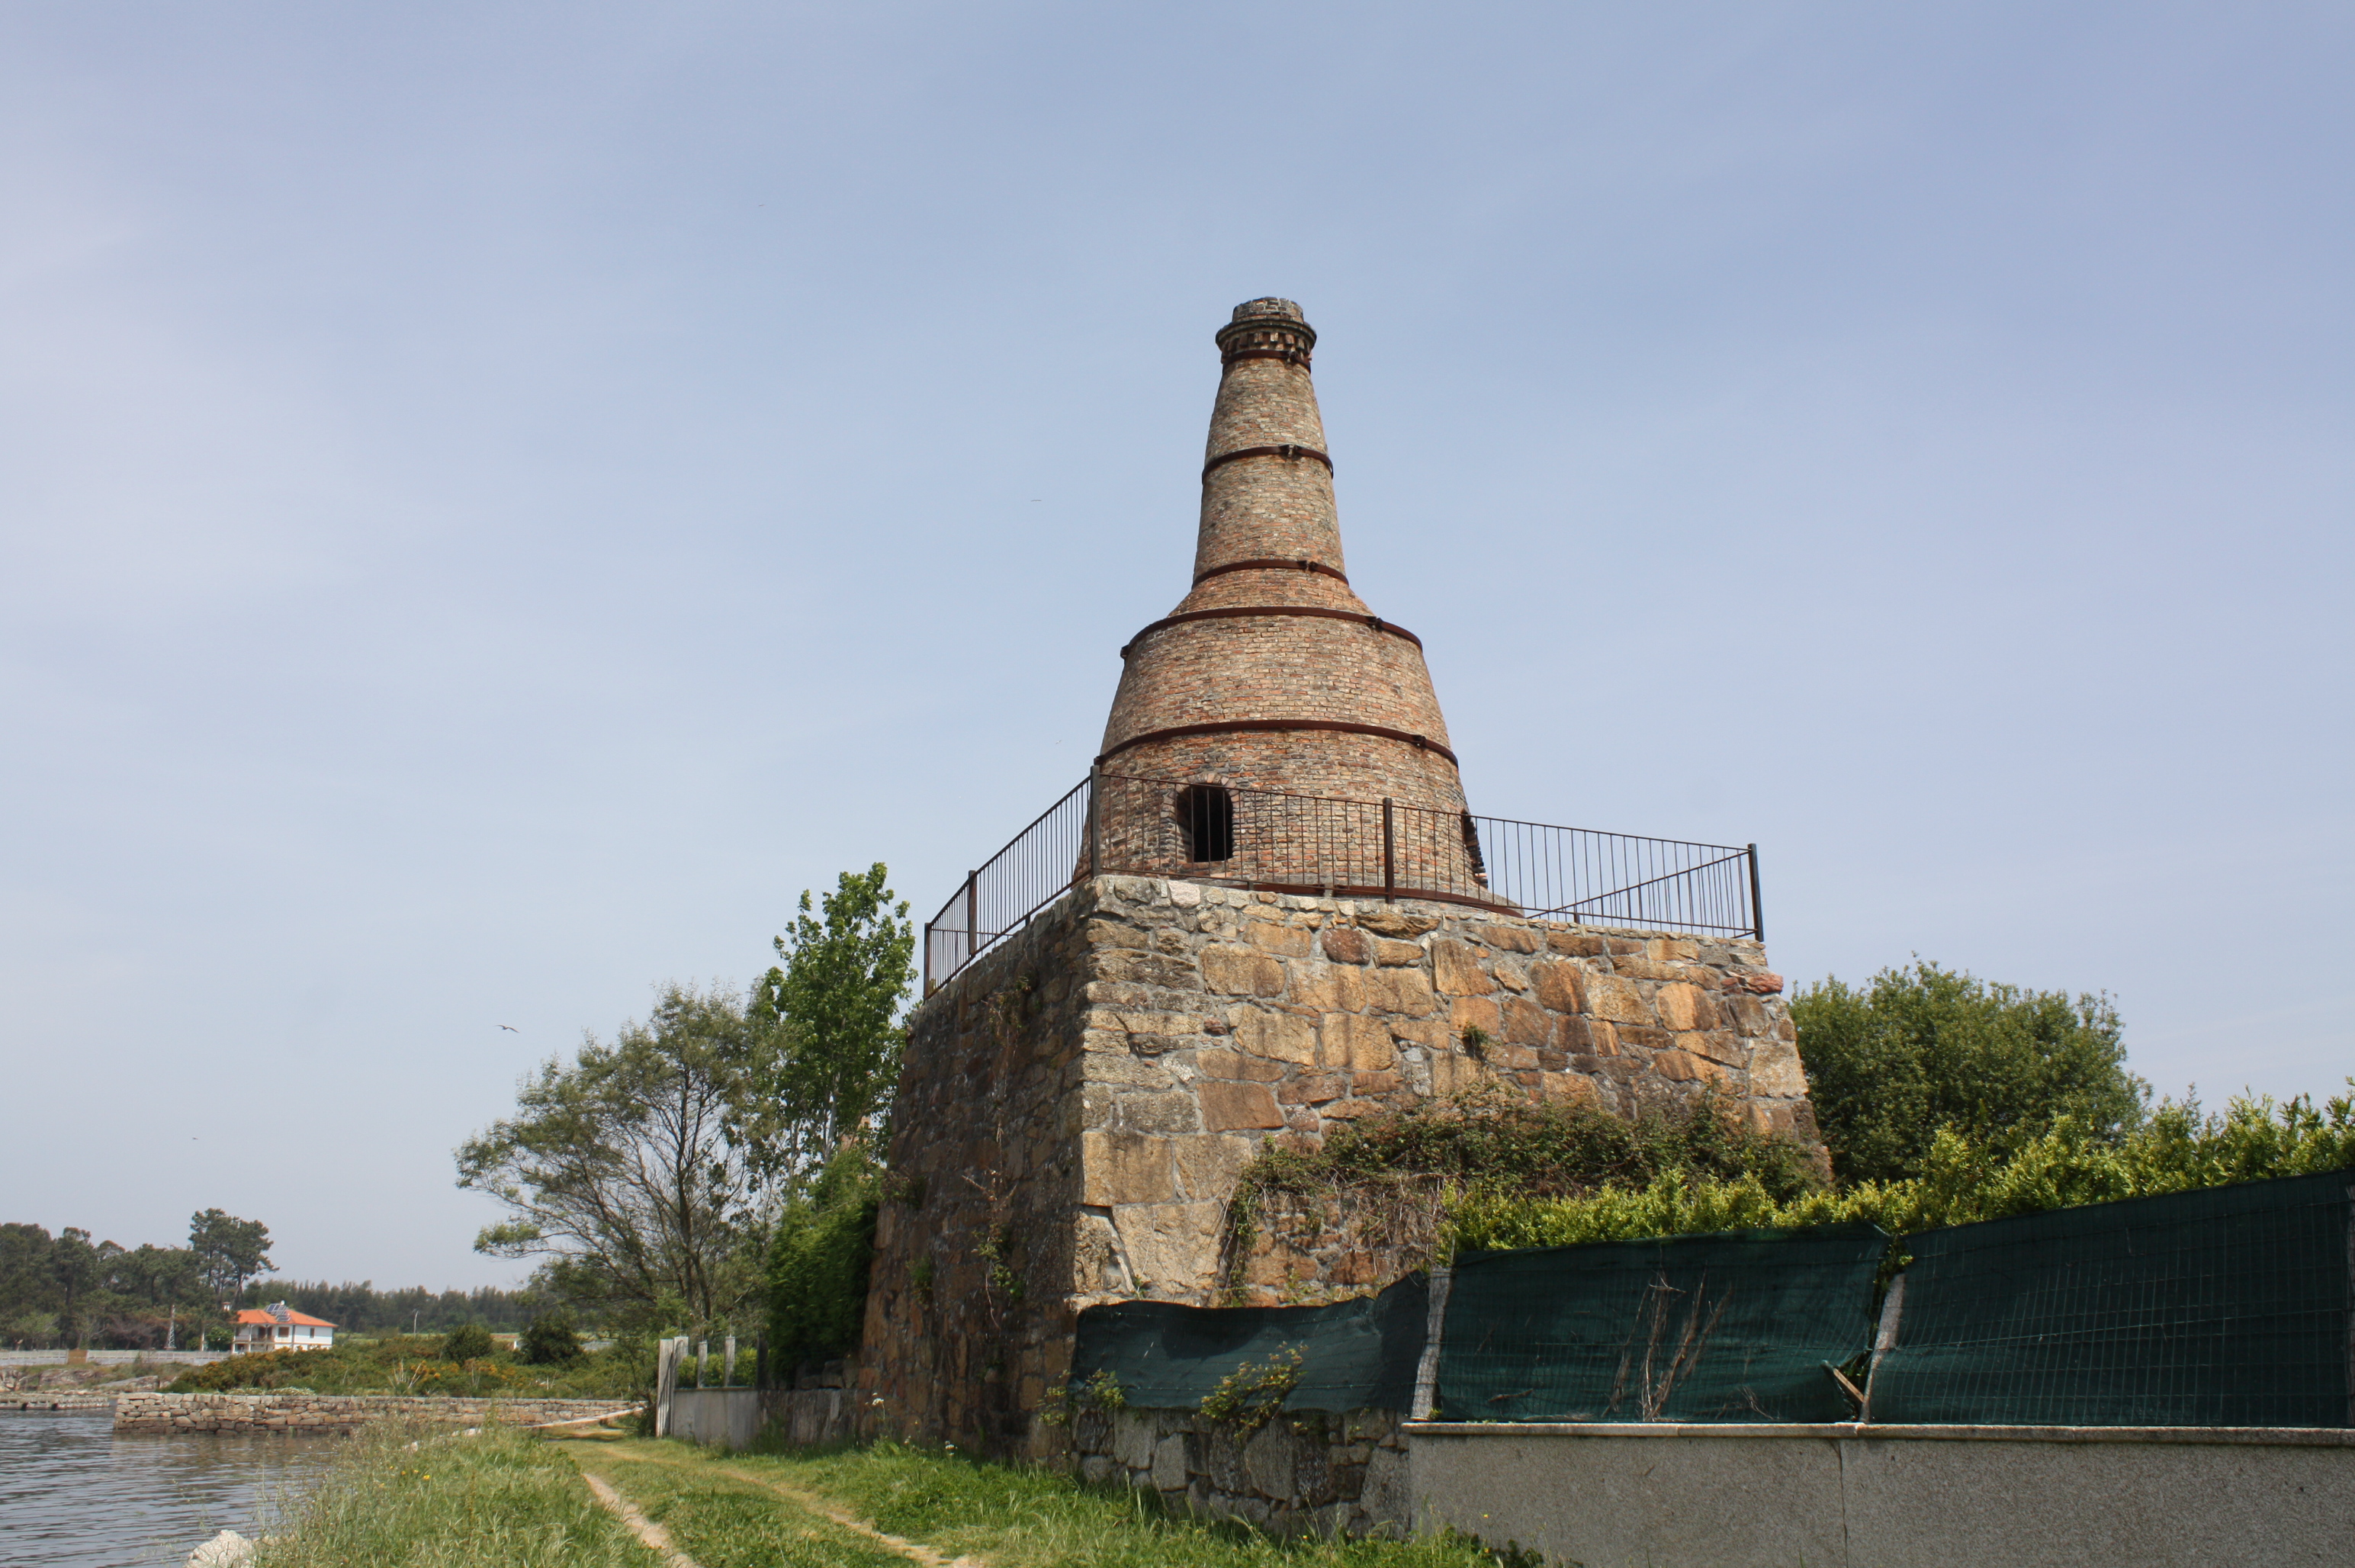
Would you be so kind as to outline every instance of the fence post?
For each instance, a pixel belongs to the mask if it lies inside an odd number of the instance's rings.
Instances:
[[[927,922],[923,928],[922,975],[922,996],[929,997],[933,989],[932,976],[932,938],[933,927],[932,922]]]
[[[1747,846],[1752,912],[1753,922],[1753,938],[1763,943],[1764,933],[1757,847],[1754,842]]]
[[[970,963],[977,954],[977,870],[969,871],[965,885],[966,903],[966,927],[967,945],[964,956],[964,962]]]
[[[1089,773],[1089,799],[1087,827],[1088,867],[1091,879],[1103,874],[1101,855],[1101,772],[1098,766],[1092,763]]]
[[[1385,901],[1395,901],[1395,870],[1393,803],[1393,797],[1384,797],[1382,803],[1382,837]]]

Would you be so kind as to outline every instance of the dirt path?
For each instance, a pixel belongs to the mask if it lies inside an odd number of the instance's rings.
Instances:
[[[695,1560],[676,1547],[662,1526],[647,1519],[640,1510],[603,1478],[583,1468],[582,1478],[601,1506],[615,1515],[645,1545],[661,1556],[666,1568],[701,1568]]]
[[[672,1457],[635,1449],[614,1456],[688,1472],[716,1471],[730,1478],[765,1490],[799,1508],[872,1541],[925,1568],[989,1568],[986,1560],[967,1554],[950,1559],[931,1547],[884,1531],[839,1508],[819,1495],[768,1477],[747,1473],[723,1460],[691,1464]],[[600,1501],[616,1511],[648,1545],[667,1554],[667,1568],[698,1568],[694,1562],[672,1545],[658,1525],[645,1520],[607,1481],[587,1469],[583,1456],[573,1456]]]

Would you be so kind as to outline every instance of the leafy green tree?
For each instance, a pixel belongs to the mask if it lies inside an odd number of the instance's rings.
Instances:
[[[762,1184],[744,1144],[730,1132],[755,1119],[763,1088],[775,1077],[776,1029],[751,1017],[733,993],[665,987],[646,1024],[627,1023],[609,1046],[590,1036],[570,1063],[554,1056],[519,1087],[517,1111],[456,1150],[459,1187],[487,1192],[507,1207],[509,1218],[481,1231],[475,1250],[497,1255],[545,1257],[539,1278],[550,1296],[582,1305],[624,1329],[653,1328],[675,1302],[695,1323],[707,1324],[743,1310],[758,1297]]]
[[[904,1035],[899,1014],[914,980],[915,935],[906,902],[894,902],[885,865],[878,862],[864,873],[844,872],[815,911],[806,891],[789,933],[773,940],[783,964],[771,968],[754,986],[750,1016],[778,1029],[783,1047],[773,1060],[762,1120],[746,1133],[760,1160],[790,1172],[808,1171],[822,1164],[845,1139],[864,1134],[887,1111],[898,1081]]]
[[[1936,1134],[1947,1129],[1999,1160],[2068,1118],[2087,1136],[2114,1139],[2140,1123],[2148,1088],[2125,1067],[2120,1020],[2106,997],[2024,990],[1917,961],[1911,969],[1885,969],[1859,989],[1831,977],[1797,994],[1791,1007],[1818,1124],[1843,1182],[1902,1180],[1921,1174]]]
[[[50,1269],[59,1292],[59,1321],[60,1332],[70,1344],[85,1344],[94,1313],[92,1297],[101,1287],[105,1265],[112,1260],[104,1248],[119,1253],[123,1249],[110,1242],[92,1246],[88,1231],[69,1226],[61,1232],[51,1252]]]
[[[863,1144],[853,1142],[837,1150],[809,1182],[785,1204],[775,1225],[769,1268],[769,1339],[781,1365],[788,1368],[800,1360],[836,1355],[857,1346],[861,1332],[879,1205],[880,1174]]]
[[[267,1228],[261,1221],[237,1219],[216,1207],[192,1215],[188,1243],[200,1276],[222,1301],[235,1298],[243,1288],[245,1281],[261,1274],[277,1272],[268,1254],[270,1239]]]

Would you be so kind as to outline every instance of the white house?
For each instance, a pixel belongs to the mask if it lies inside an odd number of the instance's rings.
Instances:
[[[329,1348],[336,1325],[290,1309],[282,1301],[263,1309],[246,1309],[237,1312],[233,1350],[239,1352]]]

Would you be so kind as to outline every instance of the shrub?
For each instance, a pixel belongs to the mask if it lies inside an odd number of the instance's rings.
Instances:
[[[452,1331],[443,1340],[440,1352],[442,1360],[463,1362],[487,1358],[495,1352],[496,1345],[488,1330],[478,1324],[464,1324]]]
[[[579,1336],[570,1314],[559,1307],[540,1311],[528,1321],[518,1337],[517,1349],[520,1359],[527,1364],[545,1365],[566,1363],[581,1358],[582,1351]]]
[[[2095,1137],[2119,1137],[2140,1123],[2147,1087],[2125,1068],[2120,1019],[2105,997],[2029,991],[1917,961],[1910,970],[1885,969],[1859,989],[1831,978],[1799,992],[1791,1009],[1817,1116],[1841,1181],[1894,1181],[1922,1175],[1936,1131],[1951,1127],[1973,1142],[2008,1155],[2069,1118]]]
[[[770,1343],[783,1368],[799,1360],[838,1354],[857,1345],[864,1314],[879,1191],[879,1174],[861,1146],[850,1145],[838,1151],[780,1214],[771,1251],[768,1280]]]
[[[1465,1192],[1450,1206],[1446,1240],[1450,1250],[1499,1250],[1748,1229],[1778,1229],[1864,1220],[1896,1236],[2030,1212],[2355,1167],[2355,1093],[2318,1104],[2305,1095],[2280,1105],[2267,1097],[2233,1099],[2222,1114],[2204,1114],[2195,1102],[2162,1104],[2141,1126],[2123,1136],[2066,1117],[2006,1156],[1948,1128],[1934,1133],[1915,1178],[1779,1198],[1754,1179],[1659,1176],[1642,1188],[1614,1187],[1575,1197],[1543,1199],[1488,1188]]]

